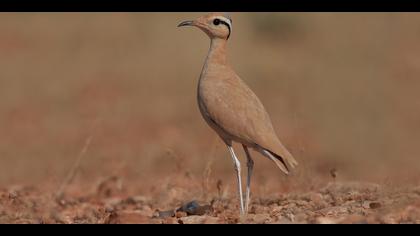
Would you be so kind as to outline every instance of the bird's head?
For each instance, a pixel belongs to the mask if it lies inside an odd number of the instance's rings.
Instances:
[[[177,27],[186,26],[194,26],[199,28],[207,34],[211,39],[216,38],[220,38],[226,40],[230,37],[232,29],[232,22],[231,18],[224,14],[212,13],[213,14],[208,14],[200,17],[195,20],[185,21],[181,22]]]

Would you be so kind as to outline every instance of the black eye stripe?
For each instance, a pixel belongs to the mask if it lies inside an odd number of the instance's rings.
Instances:
[[[229,33],[227,37],[228,40],[229,38],[231,33],[231,29],[230,25],[226,22],[222,20],[219,19],[220,23],[223,24],[228,27]]]

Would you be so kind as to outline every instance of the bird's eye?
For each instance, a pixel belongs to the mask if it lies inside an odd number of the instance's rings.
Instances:
[[[213,24],[215,25],[219,25],[220,24],[220,20],[218,19],[214,19]]]

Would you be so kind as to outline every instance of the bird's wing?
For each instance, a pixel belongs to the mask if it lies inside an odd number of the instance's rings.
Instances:
[[[208,79],[203,86],[204,100],[208,113],[215,122],[227,132],[231,135],[250,143],[254,143],[262,148],[267,150],[282,158],[293,168],[297,163],[288,150],[282,145],[277,136],[272,125],[271,120],[263,105],[254,93],[233,71],[228,70],[214,76],[218,78]]]

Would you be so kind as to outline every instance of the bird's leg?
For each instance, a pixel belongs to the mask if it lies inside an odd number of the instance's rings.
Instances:
[[[235,167],[235,168],[237,175],[238,188],[240,203],[240,211],[241,215],[244,215],[244,206],[242,188],[241,178],[240,167],[240,162],[238,158],[236,156],[232,147],[233,146],[228,146],[229,151],[233,160]]]
[[[247,160],[247,166],[248,170],[247,175],[246,196],[245,203],[245,212],[247,215],[248,211],[249,204],[250,198],[250,186],[253,169],[254,163],[252,159],[247,146],[246,145],[242,145],[246,154]]]

